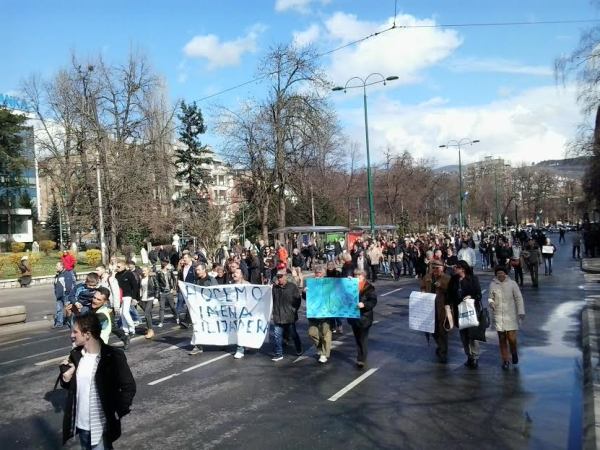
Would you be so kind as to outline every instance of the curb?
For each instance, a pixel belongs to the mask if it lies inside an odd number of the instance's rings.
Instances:
[[[0,336],[4,336],[23,332],[40,330],[42,329],[46,329],[50,330],[53,322],[53,318],[51,319],[34,321],[16,324],[4,325],[0,326]]]
[[[582,258],[580,261],[580,269],[584,272],[594,274],[600,274],[600,260],[598,259],[593,259],[598,262],[598,268],[590,268],[588,267],[589,265],[587,261],[588,258]],[[586,263],[584,265],[584,259]]]
[[[592,339],[590,335],[590,330],[593,326],[592,322],[594,314],[590,309],[594,309],[592,302],[587,302],[582,314],[582,339],[583,361],[583,426],[582,449],[594,450],[598,448],[597,433],[598,424],[596,420],[595,408],[596,398],[595,400],[594,373],[592,358]]]

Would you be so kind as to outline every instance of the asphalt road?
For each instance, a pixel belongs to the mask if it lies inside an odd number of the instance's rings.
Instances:
[[[123,419],[123,435],[115,447],[135,449],[191,448],[246,449],[278,448],[283,449],[442,449],[467,448],[498,449],[575,449],[581,447],[582,415],[581,382],[580,315],[583,304],[584,278],[566,248],[556,255],[554,277],[542,276],[539,289],[532,288],[528,278],[523,291],[528,315],[520,335],[520,365],[507,372],[501,370],[496,332],[488,329],[488,342],[483,344],[479,370],[473,371],[462,366],[465,359],[457,331],[452,332],[448,365],[436,363],[433,341],[429,347],[423,334],[408,330],[408,294],[418,286],[415,279],[376,282],[379,299],[375,323],[370,334],[369,370],[360,371],[354,368],[355,348],[351,333],[336,337],[331,361],[320,366],[312,356],[304,317],[297,324],[306,350],[304,358],[289,353],[281,363],[270,361],[271,344],[266,343],[260,351],[248,352],[244,359],[235,360],[220,348],[209,348],[202,355],[188,356],[189,331],[172,328],[162,329],[153,343],[138,337],[126,354],[139,387],[132,413]],[[64,390],[51,391],[58,372],[58,359],[68,353],[70,345],[66,331],[43,331],[0,337],[0,399],[0,441],[3,449],[59,448]],[[492,273],[479,273],[483,289],[487,289]]]

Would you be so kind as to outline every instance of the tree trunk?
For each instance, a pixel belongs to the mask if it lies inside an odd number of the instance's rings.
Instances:
[[[268,231],[268,227],[269,207],[269,203],[270,202],[266,201],[263,204],[261,214],[261,222],[262,236],[263,240],[267,243],[269,242]]]

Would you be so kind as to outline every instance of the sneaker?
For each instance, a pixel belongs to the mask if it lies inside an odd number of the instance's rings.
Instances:
[[[123,350],[127,350],[129,346],[130,342],[130,338],[129,335],[126,334],[123,338]]]
[[[235,351],[237,352],[234,354],[234,358],[236,359],[240,359],[244,357],[244,353],[240,352]]]
[[[161,322],[158,324],[157,325],[158,328],[162,328],[163,327],[163,323]]]
[[[323,364],[327,362],[328,360],[326,356],[325,355],[321,355],[318,360],[319,363],[323,363]]]
[[[359,368],[363,368],[365,365],[366,364],[362,361],[358,361],[358,359],[356,362],[356,366]]]
[[[203,348],[199,346],[194,346],[191,351],[188,352],[188,355],[194,355],[198,354],[203,353]]]
[[[136,326],[140,325],[141,322],[139,320],[137,321],[133,321],[133,325]]]
[[[283,360],[283,356],[275,356],[270,359],[275,362]],[[237,352],[236,355],[233,357],[237,357]]]

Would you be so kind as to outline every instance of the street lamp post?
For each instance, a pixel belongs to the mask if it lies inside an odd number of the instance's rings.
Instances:
[[[344,86],[337,86],[332,89],[334,91],[344,91],[345,94],[348,89],[363,88],[363,101],[364,111],[365,133],[366,143],[367,165],[367,183],[369,207],[369,211],[370,229],[372,238],[375,238],[375,216],[372,184],[370,160],[368,125],[368,115],[367,102],[366,87],[376,84],[382,83],[385,85],[387,81],[397,80],[398,76],[390,76],[386,77],[379,73],[370,73],[365,79],[358,77],[353,77],[348,80]],[[379,78],[375,81],[369,82],[369,79],[374,76]],[[361,83],[359,84],[350,85],[354,80],[358,81]]]
[[[464,214],[463,207],[464,197],[463,184],[462,171],[461,150],[461,146],[466,145],[472,145],[481,141],[477,139],[473,140],[466,138],[457,141],[453,140],[449,141],[447,144],[439,145],[439,148],[447,148],[454,147],[458,148],[459,160],[459,201],[460,205],[459,218],[459,224],[460,228],[464,228]]]

